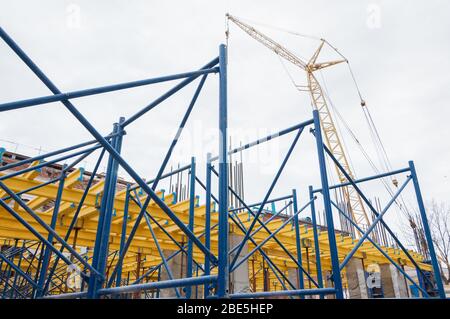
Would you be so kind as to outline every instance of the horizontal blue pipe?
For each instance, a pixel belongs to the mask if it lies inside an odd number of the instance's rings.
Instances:
[[[82,298],[86,296],[87,295],[87,291],[82,291],[84,292],[78,292],[61,294],[53,295],[49,295],[41,297],[40,299],[73,299]]]
[[[161,289],[178,287],[191,286],[203,284],[208,283],[214,283],[217,279],[217,275],[211,275],[209,276],[204,276],[198,277],[177,279],[155,282],[132,285],[110,288],[106,288],[98,290],[98,294],[101,295],[118,294],[153,289]]]
[[[57,155],[76,149],[93,144],[97,142],[97,140],[93,140],[75,145],[69,147],[43,154],[33,157],[28,158],[17,162],[11,163],[0,168],[0,171],[2,171],[14,168],[14,167],[21,166],[25,164],[44,159],[45,158]],[[114,135],[109,135],[104,138],[108,139]]]
[[[228,154],[233,154],[238,152],[263,143],[284,135],[299,129],[307,126],[313,124],[313,119],[306,121],[290,127],[273,134],[259,139],[255,141],[228,151],[227,155]],[[216,156],[215,156],[211,158],[211,161],[215,161],[220,157]]]
[[[28,188],[16,193],[16,195],[20,196],[21,195],[32,191],[54,183],[58,181],[59,181],[60,177],[53,179],[41,184]],[[6,201],[12,198],[10,197],[12,196],[6,196],[0,199]]]
[[[410,171],[410,169],[408,168],[402,168],[404,169],[400,169],[393,171],[367,177],[355,180],[352,182],[356,184],[373,180],[381,178],[399,174],[404,173]],[[346,182],[340,184],[334,185],[329,187],[330,190],[333,189],[348,186],[353,184],[350,182]],[[322,188],[317,189],[313,190],[313,193],[320,192],[322,192]]]
[[[28,99],[11,102],[0,104],[0,112],[6,111],[44,104],[61,101],[66,101],[72,99],[89,96],[110,92],[132,88],[153,84],[175,80],[184,78],[197,77],[203,74],[214,73],[218,72],[218,68],[211,68],[209,69],[199,70],[191,72],[182,73],[174,75],[166,76],[135,81],[99,87],[68,92]]]
[[[287,196],[277,197],[279,198],[270,199],[265,202],[265,204],[268,204],[284,200],[291,199],[292,197],[292,195],[285,195]],[[244,210],[247,208],[244,206],[243,206],[236,208],[228,210],[231,212],[240,210]],[[252,207],[261,205],[263,203],[259,202],[261,203],[250,204],[252,205],[247,205],[247,207]]]
[[[29,167],[26,168],[18,171],[15,171],[7,175],[2,176],[0,177],[0,181],[6,180],[6,179],[20,175],[30,171],[36,170],[41,168],[73,157],[96,150],[97,149],[101,148],[101,145],[96,145],[87,149],[81,150],[71,154],[66,155],[61,157],[47,162],[43,162],[35,166]]]
[[[245,299],[252,298],[268,297],[285,296],[293,296],[316,295],[326,295],[333,294],[337,291],[333,288],[320,288],[318,289],[307,289],[289,290],[275,291],[271,291],[252,293],[244,293],[230,294],[230,298],[234,299],[245,298]]]
[[[169,177],[183,171],[190,169],[191,165],[185,165],[185,166],[178,168],[177,169],[167,173],[160,176],[158,180],[160,181],[165,178]],[[134,191],[136,189],[140,188],[140,186],[136,185],[130,188],[130,191]],[[154,179],[147,181],[146,184],[149,185],[156,181],[156,179]]]

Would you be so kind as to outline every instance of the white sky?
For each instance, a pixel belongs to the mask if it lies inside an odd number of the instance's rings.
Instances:
[[[85,1],[1,1],[0,24],[46,73],[63,92],[92,87],[194,70],[217,56],[219,44],[225,42],[225,12],[257,22],[326,38],[350,60],[359,85],[389,154],[394,168],[404,167],[411,158],[416,162],[424,197],[449,202],[450,174],[449,166],[450,154],[448,116],[450,65],[449,20],[450,4],[446,1],[309,1]],[[308,96],[296,91],[277,57],[231,24],[229,54],[229,129],[246,129],[249,134],[258,133],[262,136],[310,118],[311,112]],[[1,114],[0,140],[7,149],[33,155],[32,147],[52,150],[90,139],[89,135],[59,103],[9,112]],[[123,154],[142,175],[151,178],[156,172],[166,149],[195,89],[195,85],[187,88],[132,125],[124,141]],[[75,104],[105,136],[120,116],[129,116],[171,87],[173,82],[74,100]],[[188,163],[192,152],[200,156],[197,161],[203,161],[211,144],[204,131],[217,127],[218,79],[214,74],[208,80],[191,117],[187,132],[180,141],[180,150],[186,150],[181,163]],[[326,86],[335,105],[372,156],[376,160],[369,133],[350,74],[345,64],[322,71]],[[18,59],[5,44],[0,43],[0,103],[51,94]],[[305,132],[273,195],[288,194],[293,187],[299,190],[300,202],[304,203],[308,184],[319,185],[312,135]],[[250,203],[262,198],[292,137],[280,138],[280,143],[259,148],[259,162],[246,165],[246,197]],[[311,41],[264,27],[259,28],[302,57],[311,55]],[[374,173],[348,135],[343,133],[357,176],[362,177]],[[386,200],[380,187],[373,185],[363,189]],[[288,66],[297,83],[304,83],[304,74]],[[192,135],[196,140],[197,150],[188,148]],[[329,51],[323,57],[338,58]],[[198,169],[203,176],[204,166],[201,162]],[[5,141],[12,141],[21,144],[17,147]]]

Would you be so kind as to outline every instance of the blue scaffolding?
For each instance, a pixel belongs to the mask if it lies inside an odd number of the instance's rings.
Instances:
[[[45,74],[1,27],[0,36],[5,42],[53,94],[50,95],[0,104],[0,113],[59,101],[84,127],[93,136],[92,140],[0,167],[0,172],[37,161],[42,163],[0,176],[0,187],[6,195],[0,199],[0,205],[38,239],[9,251],[0,252],[1,263],[9,270],[1,273],[4,284],[3,298],[116,298],[132,293],[149,290],[173,289],[178,298],[194,298],[192,287],[203,286],[204,298],[254,298],[283,296],[294,297],[334,295],[338,299],[344,298],[341,271],[365,240],[370,241],[422,294],[424,298],[433,297],[422,283],[417,283],[369,236],[377,224],[382,224],[400,248],[416,267],[424,280],[430,280],[384,220],[384,215],[409,182],[413,184],[434,275],[433,285],[439,298],[446,298],[414,164],[411,160],[406,168],[354,181],[324,145],[318,113],[313,111],[312,118],[274,134],[231,150],[227,146],[227,48],[222,43],[217,57],[196,71],[69,92],[61,92]],[[198,78],[198,85],[155,178],[146,182],[121,155],[122,143],[128,126]],[[206,178],[204,184],[196,174],[198,168],[194,157],[188,165],[166,173],[167,164],[207,79],[210,74],[219,74],[219,152],[218,156],[207,155]],[[230,185],[228,178],[228,155],[251,148],[290,133],[295,136],[261,203],[248,205]],[[176,80],[183,80],[129,118],[121,118],[113,126],[111,134],[103,136],[71,102],[78,98]],[[304,205],[299,206],[295,189],[290,195],[271,200],[272,193],[303,132],[309,128],[315,139],[318,159],[317,170],[320,175],[320,188],[309,187],[310,196]],[[62,168],[60,176],[36,187],[57,183],[58,187],[51,223],[47,223],[20,197],[33,189],[14,192],[4,182],[9,178],[64,161],[70,159],[74,161]],[[108,156],[103,194],[99,207],[99,217],[92,259],[81,254],[67,241],[74,231],[78,216],[101,163]],[[100,153],[67,232],[63,237],[55,231],[65,181],[68,171],[96,151]],[[229,275],[256,252],[260,253],[283,287],[283,290],[275,291],[230,293]],[[124,281],[122,271],[123,261],[142,220],[147,224],[162,261],[159,265],[152,267],[133,282]],[[182,171],[189,171],[189,221],[186,225],[156,193],[158,182]],[[107,262],[110,252],[108,248],[119,167],[126,171],[136,185],[127,184],[120,248],[115,254],[117,265],[107,272]],[[368,229],[363,231],[331,198],[330,190],[352,185],[376,217]],[[360,188],[358,184],[396,174],[408,174],[407,179],[382,211],[377,211]],[[310,209],[317,271],[317,278],[313,278],[303,266],[301,248],[299,214]],[[82,287],[80,292],[49,294],[49,287],[54,277],[61,276],[57,267],[60,260],[67,265],[78,263],[81,267]],[[321,271],[320,248],[315,203],[320,196],[323,200],[332,270],[330,278],[334,287],[325,287]],[[333,211],[343,216],[363,235],[349,254],[340,263],[333,219]],[[293,284],[261,248],[268,240],[273,240],[297,266],[299,285]],[[289,200],[289,204],[274,215],[273,219],[291,205],[294,213],[272,232],[267,225],[269,221],[261,219],[265,205],[283,200]],[[178,243],[147,210],[151,202],[157,205],[187,238],[187,243]],[[206,191],[205,229],[199,236],[194,231],[194,210],[196,203],[195,189],[198,185]],[[179,250],[168,256],[164,255],[153,230],[153,224],[171,238]],[[347,179],[346,183],[329,185],[326,164],[326,155],[337,165]],[[290,223],[295,229],[296,253],[291,252],[277,237],[277,233]],[[174,278],[168,262],[180,254],[187,255],[187,272],[185,278]],[[234,225],[244,233],[242,242],[233,247],[229,247],[229,224]],[[14,208],[6,200],[12,200],[49,234],[46,238]],[[33,254],[32,258],[40,263],[38,270],[23,271],[22,256],[26,253]],[[139,206],[140,210],[127,237],[128,206],[132,202]],[[165,269],[170,279],[143,283],[142,278]],[[246,227],[235,217],[234,211],[245,210],[251,219],[250,227]],[[218,255],[214,254],[211,247],[211,230],[218,229]],[[218,224],[211,225],[211,205],[214,201],[218,206]],[[257,243],[253,237],[261,228],[270,234],[264,241]],[[239,208],[229,208],[229,191],[242,203]],[[240,258],[240,253],[249,241],[256,247]],[[203,261],[195,260],[193,256],[194,246],[204,255]],[[212,191],[212,178],[218,177],[218,197]],[[147,195],[142,203],[137,193],[138,189]],[[315,287],[305,288],[304,277]],[[60,250],[54,246],[54,241],[61,245]],[[218,171],[212,164],[218,161]],[[30,290],[21,289],[25,284]],[[56,260],[51,263],[52,254]],[[37,251],[43,251],[39,257]],[[218,274],[212,274],[215,268]],[[43,160],[57,156],[51,160]]]

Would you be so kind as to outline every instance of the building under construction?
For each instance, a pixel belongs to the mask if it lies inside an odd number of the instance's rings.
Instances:
[[[412,161],[405,161],[405,166],[371,176],[354,177],[322,89],[315,75],[317,71],[346,61],[317,62],[326,41],[320,39],[317,52],[306,62],[253,27],[232,16],[226,18],[231,22],[279,56],[305,72],[308,85],[303,89],[309,92],[314,109],[308,119],[278,132],[238,147],[231,147],[227,133],[227,119],[237,115],[227,113],[227,63],[227,46],[220,44],[217,56],[197,70],[188,72],[62,93],[26,52],[26,43],[19,44],[0,28],[0,37],[37,78],[50,90],[50,95],[0,104],[0,113],[59,101],[93,138],[55,151],[30,157],[4,148],[0,153],[0,296],[5,299],[61,298],[188,298],[446,298],[420,188],[418,175]],[[121,154],[122,145],[127,143],[126,128],[187,86],[196,86],[194,92],[156,176],[140,176]],[[204,154],[204,159],[186,158],[188,165],[173,167],[168,163],[206,81],[215,81],[219,89],[217,99],[217,118],[219,154]],[[171,81],[178,81],[171,89],[130,117],[118,119],[107,135],[99,132],[76,107],[76,99]],[[244,195],[244,162],[229,160],[234,153],[249,152],[259,145],[287,135],[293,138],[263,198],[257,203],[248,203]],[[304,154],[314,159],[316,166],[307,168],[317,173],[317,185],[309,186],[309,198],[298,200],[295,189],[283,190],[286,196],[272,196],[286,165],[298,145],[300,136],[314,141],[316,148],[314,154]],[[414,192],[420,225],[419,240],[423,244],[415,250],[406,247],[383,217],[407,187]],[[390,177],[396,184],[386,205],[375,203],[361,189],[361,184]],[[328,159],[340,181],[335,184],[329,182]],[[97,164],[88,172],[80,164],[88,158]],[[119,166],[131,178],[123,179],[118,176]],[[106,171],[100,173],[101,161],[107,161]],[[331,195],[338,190],[342,196],[339,201]],[[207,165],[199,165],[205,158]],[[301,217],[307,212],[310,218]]]

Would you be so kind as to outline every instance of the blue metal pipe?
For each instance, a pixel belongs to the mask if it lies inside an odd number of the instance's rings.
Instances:
[[[328,148],[324,144],[324,149],[338,168],[349,182],[351,183],[355,190],[373,213],[377,218],[379,214],[372,204],[367,198],[357,185],[353,181],[353,180],[349,174],[345,170],[339,162],[334,156]],[[396,243],[403,252],[419,271],[423,274],[423,272],[420,267],[405,247],[386,223],[381,219],[380,221]],[[425,277],[429,282],[430,282],[429,278]]]
[[[130,184],[127,184],[126,191],[124,207],[124,213],[123,217],[122,226],[121,239],[119,249],[119,255],[123,253],[123,251],[126,239],[126,235],[128,218],[129,205],[130,195]],[[118,267],[117,273],[116,286],[120,286],[121,284],[122,272],[122,265],[121,263]]]
[[[335,231],[330,199],[329,187],[326,166],[324,151],[324,146],[322,138],[320,120],[318,110],[313,110],[314,128],[316,140],[316,144],[318,155],[322,189],[325,212],[327,223],[330,252],[333,274],[333,280],[337,299],[344,299],[341,276],[339,268],[339,260],[335,235]]]
[[[313,200],[311,203],[311,215],[313,230],[314,245],[315,251],[316,266],[317,276],[317,280],[320,288],[323,288],[323,280],[321,263],[320,252],[320,245],[318,235],[318,228],[316,216],[315,203]],[[309,186],[309,195],[310,199],[314,198],[314,194],[312,191],[312,186]]]
[[[184,224],[156,194],[128,164],[90,123],[75,107],[69,100],[63,100],[61,101],[64,105],[78,120],[99,142],[119,163],[122,167],[143,189],[149,196],[149,198],[155,201],[155,202],[184,233],[193,240],[197,247],[204,253],[210,255],[212,260],[216,262],[215,256],[209,251],[203,245],[188,229]],[[3,29],[0,29],[0,35],[5,41],[19,57],[54,94],[60,94],[61,92],[52,82],[15,42],[5,33]],[[131,118],[126,122],[122,123],[122,127],[124,127],[128,124]]]
[[[284,200],[291,199],[292,197],[292,195],[285,195],[287,196],[277,197],[279,198],[270,199],[266,201],[266,205],[269,204]],[[229,210],[230,212],[243,210],[246,209],[244,206],[240,206],[242,207],[234,208]],[[247,207],[250,207],[259,206],[263,203],[254,203],[256,204],[247,205]]]
[[[219,139],[219,220],[218,247],[218,271],[217,288],[216,293],[219,298],[223,298],[228,297],[229,291],[229,277],[228,244],[228,173],[227,150],[227,47],[222,44],[219,48],[219,68],[220,72],[219,95],[219,130],[220,134]]]
[[[269,198],[283,170],[286,165],[288,160],[294,149],[303,131],[303,127],[298,130],[298,131],[285,157],[274,178],[264,198],[260,207],[248,229],[248,231],[245,235],[244,238],[240,244],[236,254],[231,264],[232,268],[236,262],[238,257],[249,237],[249,236],[253,229],[256,223],[260,216],[264,206]]]
[[[279,268],[261,248],[257,248],[259,252],[263,258],[268,264],[278,279],[285,289],[286,289],[285,285],[277,274],[277,272],[281,275],[286,282],[294,289],[296,288],[284,274]],[[239,222],[230,214],[229,217],[243,233],[247,233],[245,227],[241,226]],[[249,239],[255,247],[258,245],[255,240],[251,237],[249,237]]]
[[[211,189],[211,154],[207,152],[206,173],[206,179],[205,192],[206,190],[205,199],[205,245],[207,249],[211,250]],[[209,258],[205,256],[204,261],[204,275],[209,277],[210,273],[210,267],[211,267]],[[209,284],[204,284],[204,298],[206,299],[210,293]]]
[[[43,262],[40,272],[38,283],[38,288],[36,296],[38,297],[42,296],[47,273],[51,255],[51,249],[47,246],[44,253]],[[61,172],[58,188],[57,194],[55,200],[52,217],[51,219],[50,226],[53,229],[55,229],[58,216],[61,199],[64,188],[65,180],[66,176],[64,172]],[[53,239],[53,235],[49,233],[47,241],[52,243]]]
[[[13,199],[15,201],[29,214],[48,232],[52,234],[57,241],[68,249],[68,251],[93,272],[96,273],[98,272],[90,265],[85,262],[81,256],[48,225],[32,210],[27,206],[25,202],[7,187],[4,183],[0,181],[0,187],[4,189],[6,193],[10,195]],[[44,237],[32,226],[23,218],[17,213],[6,203],[0,199],[0,205],[6,210],[40,240],[47,246],[50,246],[53,251],[63,260],[68,264],[71,264],[70,260],[63,255],[55,246]]]
[[[294,220],[296,246],[298,263],[302,265],[302,251],[300,233],[300,228],[299,224],[298,215]],[[304,289],[304,281],[303,272],[302,272],[300,267],[297,267],[297,272],[299,283],[298,289]],[[295,189],[293,189],[292,192],[293,207],[293,211],[296,212],[298,211],[298,207],[297,194]],[[310,198],[310,204],[313,205],[314,200]]]
[[[201,75],[201,73],[197,75],[189,78],[188,78],[181,82],[177,85],[155,100],[151,103],[130,117],[123,123],[123,127],[127,126],[155,107],[168,98],[193,81]],[[214,66],[219,62],[219,58],[217,57],[207,64],[198,71],[207,70],[205,69],[215,70],[215,74],[218,70],[217,68],[211,69]],[[205,75],[212,72],[204,72]]]
[[[298,261],[276,236],[272,237],[277,243],[289,257],[302,271],[316,286],[318,286],[314,279],[311,277]],[[228,188],[231,192],[236,198],[251,215],[256,219],[255,213],[250,209],[239,195],[235,192],[233,188],[229,186]],[[265,223],[258,218],[257,217],[257,222],[270,234],[272,233]],[[229,214],[229,217],[233,219],[238,227],[242,230],[244,234],[248,233],[248,230],[246,230],[241,226],[239,222],[234,220],[232,214]],[[270,263],[270,258],[266,255],[262,249],[260,252],[263,256],[267,256],[267,259]],[[254,241],[250,235],[249,240],[256,246],[258,245]],[[215,175],[219,175],[212,166],[211,170]],[[235,246],[231,251],[236,251],[234,250],[239,246]],[[283,276],[285,275],[280,272]]]
[[[85,297],[89,294],[88,293],[87,291],[82,291],[80,292],[68,293],[52,295],[43,296],[41,299],[80,299]]]
[[[0,104],[0,112],[8,111],[28,107],[62,101],[67,101],[72,99],[106,93],[143,86],[186,78],[192,78],[192,80],[203,74],[215,73],[219,72],[217,68],[211,68],[189,72],[173,75],[147,79],[99,87],[63,93],[58,93],[53,95],[45,96],[5,103]],[[0,36],[2,36],[2,32],[0,28]]]
[[[356,184],[369,181],[386,177],[390,176],[404,173],[410,171],[410,168],[403,168],[401,169],[395,170],[393,171],[380,174],[367,177],[359,179],[353,180],[353,183]],[[330,190],[347,186],[353,185],[352,182],[344,182],[346,183],[341,183],[336,185],[330,186],[329,189]],[[318,188],[320,189],[315,189],[314,188],[313,193],[322,192],[322,188]]]
[[[294,131],[307,126],[313,124],[313,119],[306,121],[295,125],[285,129],[273,134],[269,135],[265,137],[239,147],[233,149],[228,151],[228,155],[237,153],[238,152],[248,149],[254,146],[259,145],[272,140],[278,137],[280,137]],[[211,158],[211,161],[216,161],[219,157],[220,156],[215,156]]]
[[[303,289],[293,290],[275,291],[271,291],[252,293],[242,293],[234,294],[230,295],[230,298],[235,299],[261,298],[263,297],[267,298],[283,296],[295,296],[318,295],[325,295],[334,294],[338,292],[333,288],[320,288],[318,289]]]
[[[10,169],[40,160],[57,155],[80,148],[91,145],[97,142],[97,140],[93,140],[86,142],[75,145],[58,150],[32,157],[16,162],[8,164],[4,166],[0,167],[0,171],[2,171]],[[105,139],[108,139],[111,135],[105,137]]]
[[[413,181],[416,197],[418,204],[424,231],[430,256],[433,269],[434,277],[440,298],[445,299],[446,296],[442,280],[440,273],[439,265],[435,250],[427,217],[418,179],[414,163],[413,161],[409,161],[409,166],[411,173]]]
[[[138,183],[149,195],[144,203],[140,212],[131,231],[127,241],[124,247],[123,254],[120,254],[118,262],[113,272],[113,275],[108,283],[108,287],[112,286],[113,278],[117,270],[117,266],[122,262],[125,255],[136,232],[141,220],[145,213],[147,207],[150,202],[150,199],[154,199],[157,204],[164,210],[176,225],[180,227],[180,229],[186,233],[189,238],[194,237],[194,243],[210,258],[214,261],[216,260],[215,256],[207,249],[203,245],[189,229],[185,225],[154,192],[161,178],[173,151],[179,139],[179,137],[191,113],[192,109],[196,102],[206,79],[206,74],[201,80],[197,88],[186,112],[182,120],[178,130],[166,154],[151,188],[130,168],[131,170],[137,178],[134,178]],[[131,189],[135,189],[138,187],[134,187]],[[126,126],[123,124],[122,128]]]
[[[374,220],[367,230],[363,232],[361,237],[358,242],[350,252],[345,258],[341,264],[340,266],[340,270],[342,270],[350,260],[354,254],[368,237],[371,232],[376,226],[379,221],[381,221],[382,218],[391,206],[395,201],[396,199],[407,185],[411,179],[411,177],[408,177],[407,179],[394,195],[390,200],[386,206],[382,211]]]
[[[19,196],[23,194],[25,194],[34,190],[41,188],[59,181],[59,177],[53,179],[38,185],[28,188],[16,193]],[[10,196],[6,196],[1,199],[5,201],[6,201],[12,198]]]
[[[19,274],[18,272],[15,272],[12,286],[13,290],[11,290],[11,293],[10,298],[14,298],[14,291],[15,289],[16,292],[21,293],[16,289],[17,285],[17,281]],[[19,258],[17,266],[20,269],[23,257],[24,251],[26,249],[26,245],[25,240],[22,245],[22,247],[19,252]]]
[[[15,171],[9,174],[0,177],[0,181],[2,181],[25,173],[31,171],[36,170],[43,167],[65,160],[87,152],[93,151],[97,149],[101,148],[100,144],[87,149],[75,152],[76,153],[66,155],[62,157],[46,162],[41,163],[35,166],[25,168],[25,169],[17,171]]]
[[[195,158],[193,157],[191,158],[190,181],[190,194],[189,215],[189,219],[188,226],[191,232],[195,231],[194,230],[194,217],[195,203],[196,199],[195,198],[195,187],[196,167]],[[191,240],[188,240],[187,263],[187,272],[186,277],[190,279],[193,275],[193,244]],[[186,299],[191,299],[192,291],[191,287],[186,287]]]
[[[38,286],[38,284],[21,269],[12,262],[7,258],[0,252],[0,260],[1,258],[3,262],[7,263],[10,267],[14,269],[14,271],[18,273],[29,283],[34,287],[37,288]]]
[[[66,242],[69,240],[71,233],[75,226],[78,219],[79,214],[83,206],[85,200],[89,192],[91,186],[94,180],[102,160],[105,153],[105,151],[103,148],[98,159],[89,179],[87,183],[84,191],[74,215],[64,238]],[[48,288],[52,278],[54,272],[58,264],[60,258],[57,255],[51,270],[48,277],[46,284],[44,288],[44,293],[48,291]],[[63,245],[60,250],[61,254],[63,252],[65,247]],[[82,278],[85,280],[87,278]]]
[[[160,176],[159,181],[161,181],[161,180],[174,175],[183,171],[190,169],[190,164],[189,164],[187,165],[186,165],[171,171]],[[146,181],[146,183],[148,186],[158,180],[156,178],[148,181]],[[135,189],[139,188],[138,184],[130,188],[131,192],[132,191]]]
[[[173,280],[173,274],[170,267],[168,263],[168,259],[165,257],[164,253],[159,244],[158,238],[156,236],[150,221],[149,217],[151,217],[151,215],[146,212],[144,214],[145,220],[146,222],[154,242],[157,248],[159,254],[162,260],[162,264],[163,264],[167,272],[168,276],[170,280]],[[138,204],[141,208],[142,205],[140,201],[137,193],[135,189],[134,191],[136,199],[133,199],[139,201]],[[178,298],[182,297],[181,296],[178,290],[176,289],[175,288],[175,292]],[[173,238],[172,236],[169,236],[174,242],[178,244]],[[179,245],[178,246],[183,250],[183,249],[184,248]],[[158,224],[159,227],[163,228]],[[142,277],[142,275],[140,279],[144,278]],[[152,219],[155,221],[153,217]],[[166,234],[168,234],[167,231]]]
[[[412,278],[389,256],[377,243],[369,237],[366,238],[374,245],[374,247],[378,249],[382,255],[390,261],[390,263],[394,265],[400,273],[402,273],[404,277],[408,280],[420,290],[427,296],[428,296],[428,294],[421,286],[416,284]],[[335,203],[331,201],[332,205],[337,208],[338,212],[342,215],[362,234],[365,232],[353,221],[351,217],[344,213],[340,207]]]
[[[189,278],[178,279],[147,283],[110,288],[104,288],[99,290],[98,293],[100,295],[109,295],[140,291],[144,290],[155,289],[161,289],[179,287],[184,287],[191,286],[208,283],[212,283],[217,280],[217,276],[213,275],[208,276],[204,276]]]
[[[183,246],[182,246],[166,231],[164,229],[160,224],[158,224],[156,220],[149,214],[148,216],[152,219],[153,223],[154,221],[162,231],[170,238],[180,249],[168,256],[166,260],[169,261],[180,253],[184,252],[185,254],[186,252],[187,245]],[[159,268],[163,265],[163,261],[157,265],[151,268],[147,271],[141,276],[132,283],[135,284],[139,283],[142,279],[149,275],[154,271]],[[194,264],[202,270],[204,271],[206,270],[200,266],[202,265],[198,264],[194,259]],[[198,236],[200,238],[205,235],[206,232],[204,232]],[[211,227],[211,230],[217,227],[218,225],[219,224],[215,224],[215,225]],[[136,203],[140,206],[142,205],[138,203]],[[134,198],[132,199],[136,202]]]
[[[110,231],[116,187],[117,182],[119,165],[115,158],[110,155],[108,163],[102,200],[97,230],[97,233],[92,262],[93,267],[98,270],[102,276],[95,276],[91,275],[89,282],[88,294],[89,298],[97,298],[97,290],[102,287],[106,266],[108,251]],[[124,129],[118,123],[115,122],[113,132],[119,134],[110,141],[112,146],[119,154],[121,150]],[[122,123],[125,118],[120,118],[119,122]]]
[[[295,289],[295,287],[278,267],[272,262],[267,254],[261,249],[259,249],[259,252],[262,256],[268,263],[270,268],[274,271],[274,273],[278,272],[282,276],[285,281],[287,281],[290,286]],[[235,219],[231,213],[229,213],[229,217],[244,234],[247,232],[246,228],[240,221]],[[229,189],[238,200],[243,204],[246,209],[250,211],[250,209],[234,190],[229,186]],[[292,260],[296,261],[287,249],[283,245],[282,247],[285,251]],[[265,227],[268,232],[271,233],[270,231],[264,223],[258,220],[259,223]],[[210,171],[218,176],[218,174],[211,165]],[[256,247],[257,244],[252,237],[249,237],[249,239]],[[211,193],[211,197],[218,203],[218,199]],[[204,185],[198,179],[199,184],[206,189]],[[211,230],[215,228],[217,224],[211,228]],[[280,282],[284,287],[284,282],[283,284],[281,280]],[[238,247],[236,246],[232,252]],[[273,238],[277,241],[276,237]],[[277,276],[278,280],[280,278]]]
[[[295,218],[303,211],[307,208],[314,199],[312,199],[299,210],[296,212],[291,216],[284,221],[280,226],[253,249],[241,259],[237,262],[235,264],[231,269],[230,271],[234,271],[253,254],[266,243],[270,240],[289,223]]]
[[[291,201],[283,207],[279,211],[274,214],[268,219],[262,222],[262,225],[260,226],[250,234],[250,237],[252,237],[261,230],[265,226],[266,226],[273,220],[285,211],[293,202],[294,201]],[[237,245],[230,250],[230,254],[234,253],[238,247]],[[240,222],[241,226],[244,226],[244,224]],[[294,211],[296,211],[296,208],[294,208]],[[231,209],[229,212],[231,213]]]

